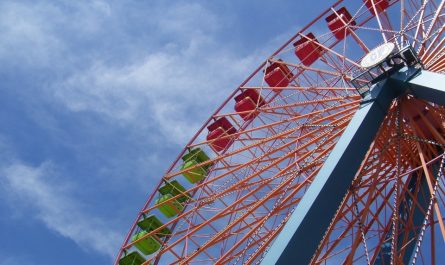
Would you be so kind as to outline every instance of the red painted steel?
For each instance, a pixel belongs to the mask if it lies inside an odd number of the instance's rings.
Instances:
[[[341,8],[337,10],[332,14],[327,17],[325,19],[328,24],[329,29],[331,30],[336,38],[340,40],[344,39],[345,37],[351,33],[351,29],[349,28],[350,24],[351,26],[355,26],[356,24],[355,20],[353,19],[351,14],[349,12],[345,7],[341,7]]]
[[[295,48],[295,53],[296,55],[304,65],[309,66],[312,64],[321,57],[324,52],[323,48],[320,46],[318,41],[314,35],[313,33],[309,33],[305,36],[302,36],[300,39],[293,43],[293,45]]]
[[[385,10],[389,7],[389,0],[364,0],[365,4],[369,11],[373,14],[375,14],[374,8],[374,6],[376,10],[378,14],[379,13]]]
[[[225,149],[233,143],[233,137],[229,136],[237,132],[236,128],[229,122],[227,118],[221,117],[207,127],[209,132],[206,138],[212,148],[217,152],[223,151]]]
[[[267,84],[271,87],[286,87],[289,85],[291,78],[292,80],[293,75],[289,68],[284,64],[278,61],[274,62],[266,68],[265,73],[265,78],[264,78]]]
[[[293,208],[297,205],[358,106],[360,98],[350,87],[350,80],[360,69],[359,62],[366,53],[380,43],[391,41],[398,47],[408,40],[417,51],[426,69],[438,72],[445,71],[443,12],[444,1],[428,1],[423,5],[415,1],[375,1],[378,17],[370,8],[370,1],[339,0],[300,30],[262,63],[215,111],[192,138],[161,179],[158,186],[144,204],[122,245],[115,261],[117,265],[124,252],[135,250],[134,244],[167,228],[173,233],[161,239],[163,245],[158,252],[144,257],[148,260],[143,264],[256,264],[280,230]],[[401,100],[401,132],[396,130],[397,104],[393,106],[363,164],[358,175],[332,223],[314,256],[313,264],[330,263],[376,263],[381,246],[385,243],[392,224],[391,216],[395,198],[404,203],[402,195],[408,193],[406,182],[421,170],[427,172],[440,157],[437,144],[445,144],[443,123],[445,112],[443,107],[407,98]],[[189,199],[183,202],[184,208],[177,216],[167,218],[158,211],[155,203],[159,187],[171,180],[176,180],[185,187]],[[443,216],[445,194],[441,187],[431,218],[424,227],[428,238],[440,239],[441,229],[439,216]],[[132,243],[128,240],[139,231],[136,224],[143,214],[155,214],[163,224]],[[198,147],[209,155],[209,161],[181,170],[181,158],[188,149]],[[182,173],[212,164],[207,175],[202,181],[192,184],[184,180]],[[428,241],[419,248],[419,255],[437,258],[436,253],[442,249]],[[165,206],[184,195],[178,194],[163,202]],[[434,178],[429,172],[429,187],[434,188]],[[395,182],[398,186],[399,198],[394,193]],[[408,245],[414,242],[404,239],[402,243]],[[398,147],[403,155],[397,160]],[[399,178],[396,173],[397,162],[399,166]],[[416,205],[417,195],[411,204]],[[331,18],[326,25],[325,17]]]
[[[262,106],[266,104],[266,103],[256,90],[252,89],[245,89],[241,94],[237,95],[234,99],[236,103],[234,108],[238,113],[241,117],[245,121],[253,119],[258,115],[258,111],[255,111],[257,108]]]

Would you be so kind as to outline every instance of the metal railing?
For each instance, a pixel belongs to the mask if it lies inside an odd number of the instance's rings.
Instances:
[[[352,85],[356,88],[357,91],[361,96],[363,98],[369,93],[372,86],[380,81],[384,80],[397,71],[406,66],[411,67],[423,67],[416,53],[412,47],[409,45],[390,55],[386,60],[375,66],[367,69],[351,80]]]

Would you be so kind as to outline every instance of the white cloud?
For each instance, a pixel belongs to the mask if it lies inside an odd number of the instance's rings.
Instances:
[[[14,148],[11,145],[10,141],[5,135],[1,134],[0,135],[0,151],[1,149],[0,156],[0,161],[7,162],[11,161],[11,157],[15,157],[16,156]]]
[[[49,70],[41,75],[32,69],[17,77],[35,83],[36,88],[23,99],[23,108],[30,108],[32,119],[55,138],[59,137],[64,145],[73,145],[70,155],[82,156],[87,149],[75,148],[62,123],[44,109],[40,112],[27,102],[35,102],[39,106],[56,104],[80,115],[90,115],[94,112],[118,125],[127,126],[130,135],[138,133],[135,142],[143,136],[149,138],[161,134],[162,139],[155,144],[161,146],[167,141],[183,145],[233,89],[271,52],[270,46],[275,46],[275,40],[257,44],[261,48],[246,55],[226,48],[230,39],[218,35],[224,22],[218,14],[211,12],[201,5],[184,1],[155,3],[142,12],[131,12],[138,2],[100,1],[7,1],[0,1],[0,58],[5,69],[18,65]],[[67,184],[57,167],[49,162],[36,166],[31,166],[8,158],[9,166],[0,166],[0,189],[22,213],[31,213],[49,228],[74,241],[80,246],[113,256],[122,236],[113,231],[108,222],[94,214],[90,206],[73,190],[80,189],[82,184],[74,185],[75,181],[85,180],[85,175]],[[161,152],[147,156],[141,156],[135,159],[142,171],[152,174],[154,165],[166,165]],[[122,168],[139,166],[123,164],[121,160],[116,160],[100,174],[123,179]],[[1,159],[8,140],[0,138]],[[44,159],[44,152],[36,151],[35,155]],[[132,180],[139,189],[144,186]],[[12,153],[5,156],[20,157]],[[84,130],[94,130],[85,125]],[[134,20],[133,15],[143,17]],[[20,261],[14,264],[28,264]],[[113,160],[111,154],[107,161]],[[140,25],[141,20],[148,22]],[[122,222],[121,216],[116,222]],[[90,177],[99,179],[98,175]],[[96,139],[85,139],[92,142]]]
[[[184,2],[182,3],[169,3],[168,6],[160,6],[155,11],[153,20],[160,30],[166,33],[180,34],[184,36],[193,35],[195,36],[200,33],[209,32],[214,31],[219,28],[222,22],[215,14],[211,13],[198,3],[190,3]]]
[[[5,255],[7,254],[3,255],[0,252],[0,265],[14,265],[21,264],[34,265],[35,263],[28,260],[23,257],[11,256]]]
[[[49,66],[53,68],[63,67],[66,72],[63,77],[47,81],[44,95],[55,100],[75,112],[89,111],[96,112],[123,125],[133,125],[139,130],[157,130],[159,135],[173,143],[183,145],[201,125],[206,118],[264,57],[269,45],[242,57],[234,51],[227,51],[219,35],[219,30],[224,22],[219,16],[197,3],[178,2],[166,4],[155,3],[153,8],[145,11],[148,28],[140,31],[151,37],[141,37],[145,41],[136,45],[139,40],[137,35],[128,36],[125,31],[123,20],[127,17],[120,3],[108,3],[104,1],[54,3],[49,1],[42,1],[33,5],[10,2],[1,3],[0,32],[5,38],[0,39],[0,58],[19,63],[23,61],[32,66]],[[110,64],[108,54],[92,50],[86,55],[81,51],[71,50],[71,40],[75,36],[84,40],[103,37],[103,34],[133,48],[127,59],[123,59],[116,63]],[[158,42],[162,36],[167,36],[168,42]],[[83,59],[79,67],[79,55]],[[133,53],[140,53],[136,58]]]
[[[194,59],[192,56],[159,52],[147,56],[140,61],[133,64],[120,67],[109,67],[99,62],[84,71],[79,72],[54,86],[55,97],[73,111],[94,111],[121,122],[138,122],[144,120],[158,128],[164,135],[170,135],[179,143],[183,143],[199,126],[205,114],[209,115],[234,87],[233,80],[241,80],[241,76],[246,73],[246,69],[253,65],[256,57],[237,58],[232,54],[221,52],[206,53],[206,59],[198,58]]]
[[[72,195],[72,191],[73,187],[68,183],[62,182],[54,165],[48,162],[44,163],[37,167],[33,167],[17,162],[0,169],[0,181],[3,192],[11,202],[15,210],[26,212],[26,217],[33,216],[42,222],[50,229],[76,242],[81,248],[112,256],[115,254],[120,237],[118,233],[113,231],[108,222],[88,213],[84,204]]]
[[[31,4],[15,1],[4,1],[0,2],[0,33],[2,37],[0,40],[0,58],[7,59],[9,64],[24,65],[34,67],[48,66],[53,68],[61,66],[68,63],[67,57],[59,57],[63,54],[69,53],[69,45],[63,37],[76,37],[88,36],[101,30],[105,20],[110,14],[110,7],[106,2],[98,0],[81,3],[68,1],[64,3],[61,2],[57,3],[49,1],[36,1]],[[60,61],[53,61],[62,59],[63,63]]]
[[[32,8],[16,3],[2,2],[0,5],[0,33],[2,37],[0,40],[0,58],[14,58],[8,63],[15,64],[24,64],[28,65],[35,64],[43,65],[48,64],[48,60],[51,56],[50,51],[57,52],[60,48],[59,40],[53,36],[47,27],[43,17],[36,15],[37,7]],[[52,14],[52,9],[48,8],[46,14]]]

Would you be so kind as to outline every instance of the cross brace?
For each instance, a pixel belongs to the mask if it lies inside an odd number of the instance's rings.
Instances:
[[[302,199],[265,256],[261,264],[265,265],[308,264],[316,250],[336,211],[348,189],[364,158],[366,153],[374,139],[392,101],[399,96],[408,92],[416,97],[441,105],[445,105],[445,75],[439,74],[418,69],[405,67],[385,80],[374,85],[368,95],[363,99],[360,107],[354,116]]]

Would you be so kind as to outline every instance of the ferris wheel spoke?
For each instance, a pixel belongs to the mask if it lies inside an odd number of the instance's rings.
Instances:
[[[435,181],[427,167],[424,154],[419,144],[420,143],[416,143],[419,154],[420,160],[422,164],[423,172],[425,176],[428,186],[431,197],[432,196],[434,195],[434,189],[433,184]],[[434,203],[434,207],[435,213],[438,218],[438,221],[441,232],[444,241],[445,243],[445,229],[444,220],[441,213],[440,209],[437,203]]]
[[[417,112],[423,122],[427,127],[434,137],[440,144],[445,145],[445,139],[435,126],[431,123],[431,120],[427,119],[425,116],[425,114],[418,110]],[[437,116],[436,114],[435,118],[439,118],[441,116]],[[412,123],[412,120],[411,121]]]
[[[336,102],[337,101],[346,102],[343,100],[350,99],[354,99],[357,104],[359,101],[359,96],[357,95],[345,95],[347,96],[335,97],[325,97],[321,99],[296,102],[286,104],[282,105],[270,106],[261,107],[259,111],[266,113],[269,111],[273,110],[282,109],[292,108],[302,106],[306,106],[318,103]]]
[[[358,201],[361,201],[361,199],[368,195],[368,201],[366,206],[369,206],[370,203],[375,201],[378,196],[381,196],[381,192],[385,189],[385,186],[382,186],[377,192],[377,193],[373,195],[374,191],[374,189],[369,189],[364,192],[365,193],[360,194]],[[327,258],[327,253],[331,253],[334,248],[339,243],[345,238],[341,236],[339,236],[333,241],[328,244],[330,248],[327,250],[325,254],[321,259],[322,260]],[[348,212],[352,211],[353,204],[352,206],[352,204],[342,211],[343,213],[336,216],[336,221],[334,221],[334,223],[339,221],[344,215],[345,217]],[[364,207],[363,210],[364,212],[359,213],[358,217],[359,216],[366,216],[366,211],[367,211],[371,210],[367,207]],[[324,243],[322,243],[322,245],[326,244],[326,239],[327,241],[328,237],[326,237]],[[345,229],[344,233],[346,234],[349,231]],[[374,181],[377,181],[377,178],[374,178]],[[376,220],[375,217],[371,223]],[[347,198],[351,198],[350,194]],[[355,224],[351,221],[350,222],[351,224]],[[344,209],[345,206],[340,207]],[[330,231],[329,233],[334,230],[329,230]],[[376,184],[374,187],[377,188]],[[345,202],[348,200],[346,198]],[[334,228],[333,225],[331,229]],[[358,220],[354,220],[354,222],[356,221]],[[354,247],[354,245],[351,246]],[[351,226],[350,229],[352,228]]]
[[[429,69],[435,67],[438,61],[440,64],[440,60],[443,60],[443,58],[445,54],[445,45],[444,47],[445,42],[444,39],[442,39],[439,44],[435,47],[431,54],[430,54],[424,59],[425,65],[426,68]]]
[[[323,52],[319,55],[320,57],[320,61],[324,63],[329,68],[334,69],[336,72],[341,71],[341,66],[334,58],[333,54]],[[322,49],[324,46],[319,43],[319,42],[314,40],[307,35],[303,34],[300,31],[299,35],[302,40],[304,39],[310,43],[312,43],[318,48]],[[310,69],[311,67],[308,65],[297,64],[297,65],[293,67],[301,68],[300,67],[303,69],[306,68]],[[329,49],[333,48],[338,43],[336,42],[325,47],[329,47]]]
[[[433,64],[438,60],[442,58],[444,54],[444,45],[443,36],[445,29],[444,25],[438,30],[434,33],[434,34],[430,36],[430,38],[434,37],[430,42],[429,39],[424,39],[425,46],[426,48],[422,51],[424,51],[420,56],[421,59],[428,68],[432,64]],[[429,43],[426,42],[429,41]]]
[[[378,229],[376,235],[378,239],[375,245],[373,255],[371,259],[371,264],[374,264],[378,256],[381,255],[382,248],[385,244],[389,244],[390,237],[388,236],[391,230],[392,223],[390,217],[382,223],[381,217],[378,215],[383,213],[387,210],[385,206],[386,205],[388,209],[391,209],[391,205],[390,200],[392,194],[395,190],[395,186],[390,189],[390,190],[388,195],[383,199],[387,204],[382,204],[377,213],[373,215],[372,222],[376,221],[378,225]],[[370,231],[370,229],[367,230]]]
[[[244,197],[239,200],[234,203],[238,203],[242,201],[242,199],[245,199],[247,195],[250,195],[248,194],[244,196],[242,196]],[[217,215],[221,215],[227,211],[226,209],[225,209]],[[207,222],[211,221],[211,219],[215,219],[215,217],[212,217],[212,218],[205,222],[205,223],[209,223]],[[169,247],[173,247],[176,243],[171,243]],[[258,188],[256,189],[249,193],[255,192],[253,191],[258,190]],[[166,249],[162,250],[164,251],[168,250]],[[178,242],[180,241],[175,241]]]
[[[316,264],[325,260],[333,253],[335,253],[333,250],[341,243],[343,239],[350,236],[351,230],[357,220],[356,219],[352,220],[344,220],[345,216],[346,215],[342,214],[337,216],[335,221],[333,221],[337,223],[344,222],[346,223],[346,225],[342,225],[341,232],[340,234],[337,234],[337,238],[329,242],[325,241],[322,243],[328,243],[329,247],[325,251],[323,256],[319,257],[319,253],[313,258],[316,260]],[[328,230],[328,233],[331,233],[338,229],[334,228],[332,230]],[[348,196],[345,201],[346,202],[348,201],[349,197],[350,196]],[[346,206],[342,205],[342,208]]]
[[[290,142],[283,146],[281,147],[284,147],[289,146],[302,139],[304,139],[311,136],[316,131],[313,131],[306,134],[301,137],[297,138],[297,139]],[[230,174],[230,173],[234,172],[239,169],[243,167],[242,166],[238,166],[231,170],[230,170],[223,175],[217,178],[223,177],[226,175]],[[257,161],[262,158],[260,156],[253,161]],[[193,189],[201,188],[198,186]],[[213,180],[213,181],[217,179],[216,176]],[[280,162],[282,160],[280,160],[276,162]],[[268,167],[264,169],[268,169],[270,167]],[[285,158],[281,159],[284,160]],[[333,121],[336,122],[338,121]],[[303,148],[305,147],[304,145]],[[204,184],[199,184],[202,185]],[[272,136],[271,138],[273,138]],[[192,191],[191,189],[190,191]]]
[[[445,50],[444,43],[445,43],[443,38],[442,38],[439,43],[435,46],[433,48],[429,53],[431,46],[426,49],[426,51],[421,58],[424,63],[425,66],[429,68],[429,66],[434,64],[435,62],[443,57],[444,53],[444,48]],[[433,42],[437,41],[435,40],[441,35],[437,35],[434,41],[433,39]],[[444,29],[443,27],[442,30]]]
[[[430,5],[432,5],[431,9],[436,11],[434,13],[429,13],[425,15],[426,10],[424,7],[422,10],[421,19],[419,19],[416,34],[414,37],[415,41],[413,45],[415,46],[418,41],[419,43],[418,53],[422,59],[426,55],[434,54],[431,49],[439,47],[436,44],[442,34],[444,30],[444,26],[438,24],[439,21],[443,24],[442,12],[444,8],[444,1],[441,1],[438,7],[434,5],[434,2],[430,2]],[[417,41],[420,35],[421,40]]]
[[[377,45],[391,41],[400,49],[411,42],[418,54],[423,66],[431,72],[445,72],[445,24],[444,0],[373,0],[367,1],[339,0],[286,42],[260,65],[221,105],[190,141],[160,181],[157,188],[144,205],[121,248],[115,265],[120,263],[119,258],[134,257],[143,252],[140,264],[256,264],[262,261],[268,250],[306,193],[363,100],[350,81],[363,71],[358,61]],[[392,103],[348,190],[339,204],[336,212],[314,252],[311,264],[363,264],[386,263],[392,258],[395,263],[406,263],[411,253],[424,263],[439,258],[437,254],[443,249],[435,242],[444,237],[445,185],[442,172],[436,178],[438,157],[445,147],[444,126],[445,108],[434,103],[421,101],[408,94]],[[209,137],[213,124],[220,120],[227,121],[231,129],[215,138]],[[183,188],[161,202],[161,191],[170,183],[176,183]],[[160,223],[149,229],[139,227],[139,222],[156,217]],[[199,151],[205,153],[203,157],[186,166],[186,157]],[[147,253],[140,247],[148,242],[159,244]],[[160,210],[164,207],[173,207],[175,214],[170,216]],[[190,173],[201,171],[199,180],[192,179]],[[425,202],[434,198],[429,214]],[[334,25],[331,18],[339,20]],[[227,143],[222,149],[219,143]],[[419,222],[424,216],[425,223]]]
[[[342,109],[342,110],[318,120],[317,120],[312,123],[320,123],[332,118],[336,116],[342,115],[349,112],[350,114],[357,106],[358,100],[356,101],[352,101],[333,106],[323,109],[318,110],[279,121],[257,127],[246,130],[243,132],[236,133],[228,136],[220,137],[223,139],[231,137],[235,138],[246,133],[257,131],[270,127],[274,127],[291,122],[297,122],[311,117],[317,115],[331,111]],[[255,143],[250,144],[249,147],[255,146],[260,144],[265,141],[278,138],[276,135],[275,136],[271,136]],[[182,170],[168,175],[164,178],[169,179],[173,177],[184,173],[187,170]],[[290,131],[286,131],[279,136],[284,136],[294,132],[303,126],[301,124]],[[236,154],[240,152],[248,149],[246,146],[239,150],[236,150],[228,154],[223,155],[223,157],[227,157],[230,155]],[[188,146],[191,148],[198,146],[207,145],[211,141],[206,141]],[[204,163],[195,166],[191,169],[208,164],[218,162],[212,159]]]
[[[375,214],[371,214],[371,208],[370,210],[369,205],[377,200],[382,195],[384,199],[389,200],[389,195],[384,196],[384,192],[387,188],[386,185],[382,185],[379,189],[376,184],[373,186],[376,187],[372,190],[368,190],[363,194],[360,197],[358,201],[361,201],[361,198],[365,198],[365,196],[369,196],[366,204],[368,207],[363,207],[363,209],[360,213],[361,216],[369,216],[370,213],[372,217],[368,225],[364,230],[367,232],[374,222],[380,222],[379,217],[380,212],[384,210],[384,205],[378,209],[377,208]],[[324,241],[323,245],[330,246],[326,250],[325,254],[318,260],[323,260],[328,258],[329,253],[332,253],[336,246],[348,237],[339,236],[333,239],[335,240],[331,242]],[[352,205],[350,205],[341,214],[336,217],[336,223],[340,221],[342,216],[345,216],[348,212],[352,211]],[[352,248],[356,248],[361,241],[361,237],[357,237],[351,247]],[[339,228],[343,231],[344,235],[346,235],[352,227],[351,225],[349,229]],[[352,256],[350,256],[345,258],[345,262],[352,259]],[[354,220],[353,224],[359,220]],[[334,225],[331,229],[335,229]],[[325,241],[326,240],[330,237],[326,237]],[[345,203],[343,207],[347,206]],[[333,230],[330,230],[331,233]]]
[[[299,86],[279,87],[262,87],[244,86],[243,89],[256,89],[258,90],[263,89],[267,89],[281,91],[291,90],[294,91],[300,91],[305,92],[305,91],[309,92],[324,91],[356,91],[356,89],[351,87],[322,87],[316,86],[312,87],[306,86]],[[337,77],[341,77],[341,75],[336,74],[335,76]]]
[[[414,46],[412,47],[416,47],[416,40],[425,38],[424,37],[425,23],[424,18],[425,12],[425,8],[428,2],[429,1],[425,1],[422,6],[422,7],[419,11],[417,11],[421,13],[416,13],[416,15],[418,14],[419,18],[417,22],[416,29],[413,38],[414,40],[412,45]],[[423,44],[419,40],[419,45],[418,54],[421,54],[421,52]]]
[[[252,240],[250,245],[248,245],[242,249],[232,255],[232,256],[220,261],[220,264],[228,264],[230,261],[235,259],[235,265],[240,261],[241,257],[245,258],[243,264],[252,264],[254,260],[260,258],[261,253],[264,249],[275,237],[281,230],[282,224],[288,219],[289,215],[288,213],[286,216],[274,230],[269,233],[264,233],[262,237],[258,236],[256,240]],[[251,250],[249,255],[246,251]]]
[[[399,27],[401,31],[400,38],[400,43],[403,44],[405,40],[404,37],[405,37],[404,34],[403,29],[405,28],[404,24],[406,12],[405,6],[406,4],[406,0],[400,0],[400,27]]]
[[[385,43],[388,42],[387,38],[384,32],[384,28],[383,28],[379,13],[377,10],[376,3],[375,5],[375,0],[371,0],[372,4],[372,8],[376,18],[378,25],[379,26],[382,37]]]
[[[382,15],[381,19],[382,23],[382,27],[384,28],[383,32],[385,33],[387,40],[387,41],[394,40],[395,44],[398,46],[404,43],[397,39],[398,35],[401,35],[400,30],[396,30],[392,23],[388,13],[386,12],[381,13]]]
[[[367,168],[365,172],[360,173],[361,175],[366,174],[366,172],[380,172],[378,173],[373,173],[376,174],[380,174],[384,176],[388,176],[388,173],[382,172],[383,171],[377,169],[375,170],[371,168]],[[331,253],[335,244],[330,243],[331,248],[326,251],[325,255],[317,259],[320,260],[318,261],[328,258],[326,253]],[[355,242],[352,246],[352,249],[355,249],[358,245],[362,239],[358,236],[357,236],[355,240]],[[380,210],[378,210],[371,222],[371,226],[374,221],[378,221],[378,217],[379,213],[383,208],[384,207],[380,207]],[[379,181],[379,178],[375,178],[377,177],[371,175],[368,179],[369,180]],[[376,200],[375,196],[373,197],[369,196],[368,199],[368,203]],[[363,204],[363,208],[366,211],[370,210],[369,205],[365,204]],[[381,193],[381,191],[386,189],[386,186],[381,186],[380,191],[376,196],[379,196]],[[351,253],[347,259],[346,258],[346,263],[348,263],[347,260],[351,260],[353,255]],[[367,153],[374,159],[375,155],[371,155],[376,152],[374,150],[373,152]],[[361,211],[360,216],[366,216],[367,214],[362,212]],[[388,167],[387,166],[387,170],[392,170],[392,168]],[[369,225],[368,228],[364,228],[365,231],[369,230]],[[346,209],[346,211],[343,215],[348,211],[350,211],[350,209]],[[337,239],[337,243],[338,243],[342,240]],[[369,191],[370,187],[367,187],[368,191]],[[385,200],[387,201],[390,199],[388,198]],[[357,200],[361,202],[361,199]],[[325,237],[326,241],[328,237]],[[375,189],[377,186],[374,185]],[[325,241],[324,245],[327,242]],[[382,168],[384,167],[382,164]],[[362,195],[366,195],[366,193]],[[364,257],[363,255],[360,257]],[[378,154],[380,151],[377,152]]]
[[[254,171],[258,170],[258,168],[260,165],[261,162],[266,162],[271,161],[274,159],[269,156],[269,152],[272,150],[272,146],[273,146],[275,142],[272,142],[272,143],[269,148],[265,147],[269,150],[266,151],[262,146],[263,145],[259,145],[255,148],[258,148],[261,152],[262,153],[267,155],[264,158],[268,159],[266,160],[259,161],[260,163],[257,163],[257,168],[252,167],[252,164],[248,164],[249,168],[250,168]],[[254,151],[256,150],[248,149],[249,153],[250,153],[251,157],[255,157],[256,155]],[[268,132],[269,131],[273,132],[272,133],[268,135],[275,135],[278,133],[272,128],[268,128]],[[226,168],[230,168],[231,166],[225,162]],[[247,140],[251,141],[253,140],[252,137],[249,136]],[[258,138],[258,140],[261,140],[263,138]],[[283,144],[286,142],[282,141],[282,145]],[[240,138],[241,137],[238,137],[238,141]],[[286,130],[287,128],[283,129]]]
[[[295,189],[295,191],[293,188],[294,192],[297,192],[298,190],[299,189]],[[292,198],[292,196],[291,196],[287,198]],[[331,147],[332,149],[332,146]]]
[[[438,60],[436,63],[437,64],[431,67],[429,67],[429,71],[430,70],[442,73],[444,71],[445,65],[445,57],[442,57],[439,62]]]
[[[412,199],[416,199],[416,196],[409,194],[409,190],[407,189],[409,180],[408,179],[403,188],[403,190],[405,193],[410,195],[410,200]],[[407,235],[406,233],[404,237],[405,243],[400,244],[404,247],[400,250],[403,256],[403,251],[405,251],[405,247],[406,247],[408,243],[412,244],[410,243],[412,242],[407,242],[405,241],[409,239],[405,236]],[[408,207],[410,204],[406,204],[406,199],[407,197],[401,197],[401,200],[399,200],[403,203],[400,205],[406,205],[403,207]],[[411,224],[407,223],[403,223],[404,225],[408,226]],[[411,220],[412,217],[407,217],[407,220]],[[414,205],[418,205],[415,200]],[[418,209],[422,209],[422,206],[419,205],[420,208]],[[416,191],[418,195],[418,193],[420,191]],[[381,242],[383,242],[383,239],[381,239]],[[400,236],[400,232],[399,234],[398,236]],[[403,231],[401,232],[402,234],[403,232]],[[403,192],[402,195],[403,196]],[[414,209],[413,207],[412,209]],[[385,234],[387,234],[386,232]]]
[[[202,247],[200,248],[205,248],[212,244],[219,239],[219,236],[224,233],[227,229],[231,229],[233,226],[237,224],[237,222],[232,222],[222,230],[215,235],[208,241],[200,246]],[[236,220],[241,220],[245,216],[250,214],[266,200],[275,193],[273,191],[269,193],[269,195],[264,197],[259,201],[254,204],[256,205],[252,207]],[[182,260],[181,259],[181,263],[186,263],[191,259],[197,255],[197,253],[192,253],[186,257]],[[278,190],[289,183],[293,179],[288,179],[280,184],[275,190]]]
[[[444,0],[442,0],[439,5],[438,7],[433,7],[435,8],[435,12],[432,20],[430,23],[429,27],[426,32],[424,36],[425,39],[429,38],[431,35],[433,31],[434,27],[436,27],[438,20],[440,20],[440,15],[443,10],[445,2]],[[431,3],[434,4],[434,2]]]
[[[308,72],[311,73],[318,74],[316,75],[322,76],[323,74],[335,77],[342,77],[342,74],[338,72],[319,68],[311,67],[303,65],[293,63],[289,62],[285,62],[283,63],[296,69],[303,70],[305,71],[301,73],[307,74]],[[340,55],[341,54],[335,53],[337,54],[339,58],[345,58],[345,60],[349,60],[345,57]],[[351,78],[352,80],[352,77],[348,77]]]
[[[255,228],[250,230],[250,232],[245,235],[243,239],[239,240],[238,243],[233,246],[227,253],[227,254],[219,258],[220,259],[216,262],[219,264],[224,264],[226,263],[222,261],[233,251],[234,251],[248,239],[251,237],[249,236],[255,232],[259,232],[256,229],[263,225],[265,221],[267,221],[269,216],[272,216],[293,204],[286,206],[286,202],[292,199],[293,199],[293,195],[298,192],[301,188],[308,184],[308,181],[313,177],[316,172],[314,172],[308,177],[307,177],[305,181],[300,183],[294,184],[297,186],[293,187],[288,188],[293,191],[285,198],[281,201],[276,201],[281,203],[281,206],[276,208],[271,211],[261,220],[257,220]],[[235,257],[238,255],[232,255]],[[295,200],[294,198],[294,202],[295,204]],[[268,233],[265,234],[268,235]],[[278,193],[277,196],[279,195]]]
[[[360,68],[360,65],[350,58],[347,57],[341,54],[326,46],[322,44],[318,44],[321,48],[325,50],[325,52],[326,52],[333,55],[339,59],[342,60],[346,61],[352,65],[356,66],[356,67]]]
[[[245,244],[245,241],[248,241],[246,247],[241,251],[245,252],[249,246],[252,247],[251,243],[253,242],[248,240],[251,240],[252,234],[255,234],[257,237],[260,230],[260,229],[264,229],[264,223],[268,220],[269,216],[270,215],[274,215],[278,213],[276,210],[272,210],[269,214],[264,216],[261,220],[257,220],[256,225],[250,229],[250,231],[244,235],[245,236],[241,239],[227,251],[224,255],[220,257],[216,263],[219,264],[226,264],[228,256],[236,257],[240,254],[233,254],[234,251],[238,249],[241,245]],[[293,198],[289,196],[281,202],[285,203],[288,199],[289,199]],[[265,233],[266,237],[269,233]],[[279,208],[278,208],[278,210],[283,210]],[[260,242],[259,240],[256,242]]]
[[[431,32],[428,36],[423,39],[424,44],[423,47],[424,47],[419,54],[420,58],[425,61],[424,62],[425,64],[429,62],[425,60],[433,56],[437,55],[438,51],[437,52],[438,49],[443,47],[443,41],[444,25],[442,25],[442,26],[433,32]],[[440,40],[439,44],[437,42]]]
[[[285,159],[289,156],[290,158],[294,152],[298,152],[298,150],[305,150],[306,147],[311,145],[316,141],[329,134],[327,133],[318,136],[312,140],[289,153],[285,156],[280,158],[272,163],[264,167],[259,171],[257,171],[253,174],[248,176],[242,180],[242,183],[247,181],[255,177],[261,173],[261,172],[266,170],[270,168],[270,167],[279,163],[286,160]],[[220,194],[216,194],[212,197],[217,197],[226,194],[222,192]],[[291,142],[289,143],[292,144],[298,140],[300,139],[298,139]],[[338,136],[338,133],[331,136],[334,137]],[[297,162],[303,159],[305,157],[302,157],[302,158],[296,161]],[[271,179],[267,179],[269,180],[262,180],[265,181],[271,181]],[[227,192],[231,191],[228,187]],[[311,134],[313,133],[308,133]]]
[[[381,197],[383,190],[387,188],[384,186],[380,187],[378,190],[376,185],[375,188],[376,193],[374,196],[371,192],[366,203],[367,204],[363,206],[363,210],[357,213],[358,219],[361,215],[362,219],[358,220],[360,226],[365,226],[357,231],[356,237],[351,245],[351,250],[349,255],[345,259],[344,263],[348,263],[352,262],[353,258],[360,243],[363,243],[365,246],[367,263],[369,263],[369,254],[366,245],[366,234],[370,231],[372,226],[374,222],[378,221],[377,217],[380,213],[383,208],[377,209],[373,214],[370,208],[372,202],[376,200],[380,195]],[[366,225],[365,221],[369,214],[372,216],[371,220]]]
[[[412,1],[408,2],[403,2],[405,10],[403,18],[407,18],[408,20],[405,24],[401,23],[401,30],[400,32],[402,37],[407,37],[407,40],[411,39],[412,41],[411,45],[415,48],[418,46],[418,54],[422,54],[422,52],[419,53],[420,50],[424,48],[423,42],[426,38],[424,36],[428,21],[430,20],[426,14],[425,16],[425,12],[428,1],[423,2],[419,7]],[[407,32],[414,31],[411,36]],[[408,6],[410,9],[405,8]]]
[[[222,257],[218,260],[217,264],[228,264],[231,260],[235,260],[235,265],[243,256],[245,260],[242,264],[252,264],[253,260],[257,259],[261,255],[261,251],[263,251],[265,246],[267,246],[280,231],[281,224],[280,226],[275,227],[274,230],[268,233],[258,233],[255,235],[256,239],[250,240],[247,245],[243,248],[238,250],[238,252],[234,252],[229,256],[228,254],[223,261]],[[281,223],[285,222],[289,216],[286,216]],[[250,254],[246,253],[250,250]]]
[[[442,72],[445,66],[445,51],[442,51],[439,57],[430,65],[428,67],[429,70],[438,72]]]
[[[366,55],[370,51],[366,44],[364,43],[350,27],[349,23],[343,19],[343,18],[335,9],[331,7],[331,10],[344,25],[346,25],[343,30],[346,32],[348,32],[357,43]],[[345,47],[346,45],[346,38],[344,41]],[[353,16],[352,19],[353,21],[355,18],[355,16]],[[343,51],[344,55],[346,53],[345,50]],[[342,59],[345,60],[345,58]],[[386,43],[386,38],[385,41]]]

